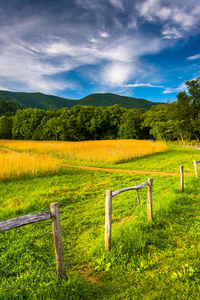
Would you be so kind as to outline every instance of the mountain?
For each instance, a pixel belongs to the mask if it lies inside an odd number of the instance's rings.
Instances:
[[[144,99],[140,99],[129,97],[116,95],[116,94],[107,93],[103,94],[92,94],[83,98],[79,100],[72,100],[50,95],[46,95],[41,93],[30,93],[20,92],[0,91],[0,100],[5,101],[10,101],[16,104],[24,106],[28,108],[34,108],[43,109],[48,111],[57,110],[66,107],[70,108],[76,105],[80,105],[84,106],[88,105],[93,106],[108,106],[116,104],[124,108],[144,108],[148,110],[154,105],[162,104],[160,103],[152,102]]]
[[[21,105],[15,103],[11,101],[1,101],[0,99],[0,116],[5,116],[9,117],[15,115],[16,111],[19,109],[23,109],[26,108]]]

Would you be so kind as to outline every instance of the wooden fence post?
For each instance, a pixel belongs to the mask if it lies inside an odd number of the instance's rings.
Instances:
[[[153,216],[152,209],[152,196],[153,182],[153,178],[148,178],[148,190],[147,205],[147,217],[148,221],[151,221],[152,219],[152,214]]]
[[[111,249],[111,232],[112,214],[112,191],[110,190],[106,190],[105,208],[105,250],[108,251]]]
[[[180,182],[180,188],[183,192],[184,190],[184,166],[180,166],[181,179]]]
[[[64,254],[63,250],[62,237],[60,221],[59,210],[59,206],[58,202],[52,202],[51,204],[50,202],[50,207],[52,219],[52,224],[54,240],[55,247],[56,265],[57,277],[59,280],[62,279],[67,279],[67,276],[65,266]]]
[[[138,190],[136,190],[137,199],[138,203],[138,206],[141,207],[140,201],[139,194]]]
[[[197,167],[197,163],[194,159],[193,164],[194,162],[194,166],[196,178],[198,178],[198,171]]]

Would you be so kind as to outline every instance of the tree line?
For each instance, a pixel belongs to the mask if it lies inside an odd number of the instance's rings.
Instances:
[[[143,109],[126,109],[116,105],[104,107],[84,106],[77,105],[71,108],[65,108],[55,111],[49,111],[33,108],[19,109],[12,115],[6,113],[0,116],[0,138],[5,139],[34,140],[49,140],[72,141],[112,139],[157,139],[170,140],[199,139],[200,135],[200,78],[185,82],[189,92],[179,92],[177,95],[177,101],[160,105],[154,106],[149,110]]]

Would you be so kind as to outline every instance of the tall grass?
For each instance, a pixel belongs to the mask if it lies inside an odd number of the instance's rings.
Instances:
[[[24,151],[24,150],[39,154],[48,155],[51,157],[61,159],[72,162],[82,162],[80,161],[95,162],[118,163],[140,157],[162,152],[167,151],[167,147],[165,143],[161,142],[157,142],[141,140],[104,140],[100,141],[95,141],[73,142],[54,142],[22,141],[0,141],[0,146],[8,147],[19,150]]]
[[[59,168],[55,161],[51,161],[46,159],[46,158],[39,156],[34,156],[27,153],[15,153],[3,151],[0,151],[0,179],[9,179],[21,177],[27,175],[31,175],[46,174],[50,173],[51,174],[57,172]]]

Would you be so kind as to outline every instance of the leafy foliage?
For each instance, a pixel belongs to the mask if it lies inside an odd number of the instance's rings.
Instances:
[[[177,101],[163,105],[159,105],[156,107],[152,107],[146,114],[144,122],[144,125],[150,127],[150,134],[152,134],[154,138],[159,139],[173,140],[176,139],[180,140],[189,139],[195,139],[199,140],[200,132],[199,122],[200,114],[200,77],[195,80],[185,82],[188,89],[189,95],[185,91],[177,93]]]

